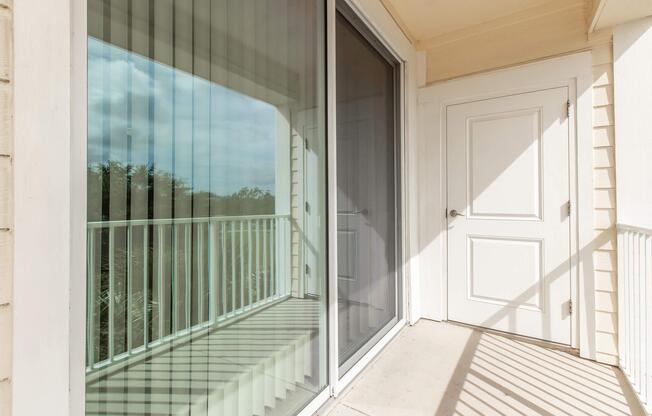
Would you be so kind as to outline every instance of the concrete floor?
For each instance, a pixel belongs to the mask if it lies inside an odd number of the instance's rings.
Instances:
[[[643,415],[630,389],[626,386],[622,373],[616,368],[581,359],[567,352],[547,348],[531,343],[456,325],[422,320],[416,326],[405,328],[344,392],[317,413],[326,416],[411,416],[544,415],[548,416],[571,415],[601,416],[606,415]]]

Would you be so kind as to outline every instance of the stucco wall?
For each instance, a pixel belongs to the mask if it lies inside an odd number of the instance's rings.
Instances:
[[[0,416],[7,416],[11,412],[12,344],[12,218],[12,151],[13,145],[12,56],[12,0],[0,0]]]

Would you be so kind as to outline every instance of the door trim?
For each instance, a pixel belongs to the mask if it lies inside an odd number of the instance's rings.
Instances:
[[[570,105],[569,118],[569,146],[571,213],[571,297],[575,306],[571,324],[571,347],[579,348],[581,357],[595,358],[595,340],[593,252],[592,95],[591,91],[592,79],[590,51],[575,54],[519,66],[466,77],[422,88],[419,92],[420,127],[424,133],[420,139],[420,146],[426,146],[425,151],[420,151],[419,171],[421,198],[419,220],[422,225],[421,245],[422,249],[420,262],[422,295],[422,317],[438,320],[447,320],[448,240],[445,212],[447,196],[446,133],[446,112],[448,106],[474,101],[483,100],[559,87],[568,87]],[[424,207],[434,208],[438,219],[433,221],[433,209],[428,210]],[[432,264],[440,266],[433,272]],[[427,165],[428,159],[436,161]]]

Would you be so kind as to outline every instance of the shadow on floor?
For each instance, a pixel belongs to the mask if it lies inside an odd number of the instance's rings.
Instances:
[[[562,415],[611,416],[644,415],[619,369],[579,358],[567,352],[548,348],[526,341],[514,339],[461,326],[422,320],[419,324],[405,329],[364,372],[358,379],[341,397],[320,414],[332,416],[386,416],[420,415],[437,416],[533,415],[556,416]]]

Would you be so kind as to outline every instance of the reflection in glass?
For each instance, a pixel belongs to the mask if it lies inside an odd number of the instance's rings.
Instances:
[[[323,4],[319,0],[89,0],[88,77],[88,146],[87,359],[86,414],[91,415],[293,415],[326,386],[324,180]]]
[[[338,330],[340,374],[344,374],[370,347],[398,321],[397,226],[396,184],[398,156],[396,134],[396,66],[380,53],[342,14],[338,12],[337,23],[337,188],[338,287]]]

